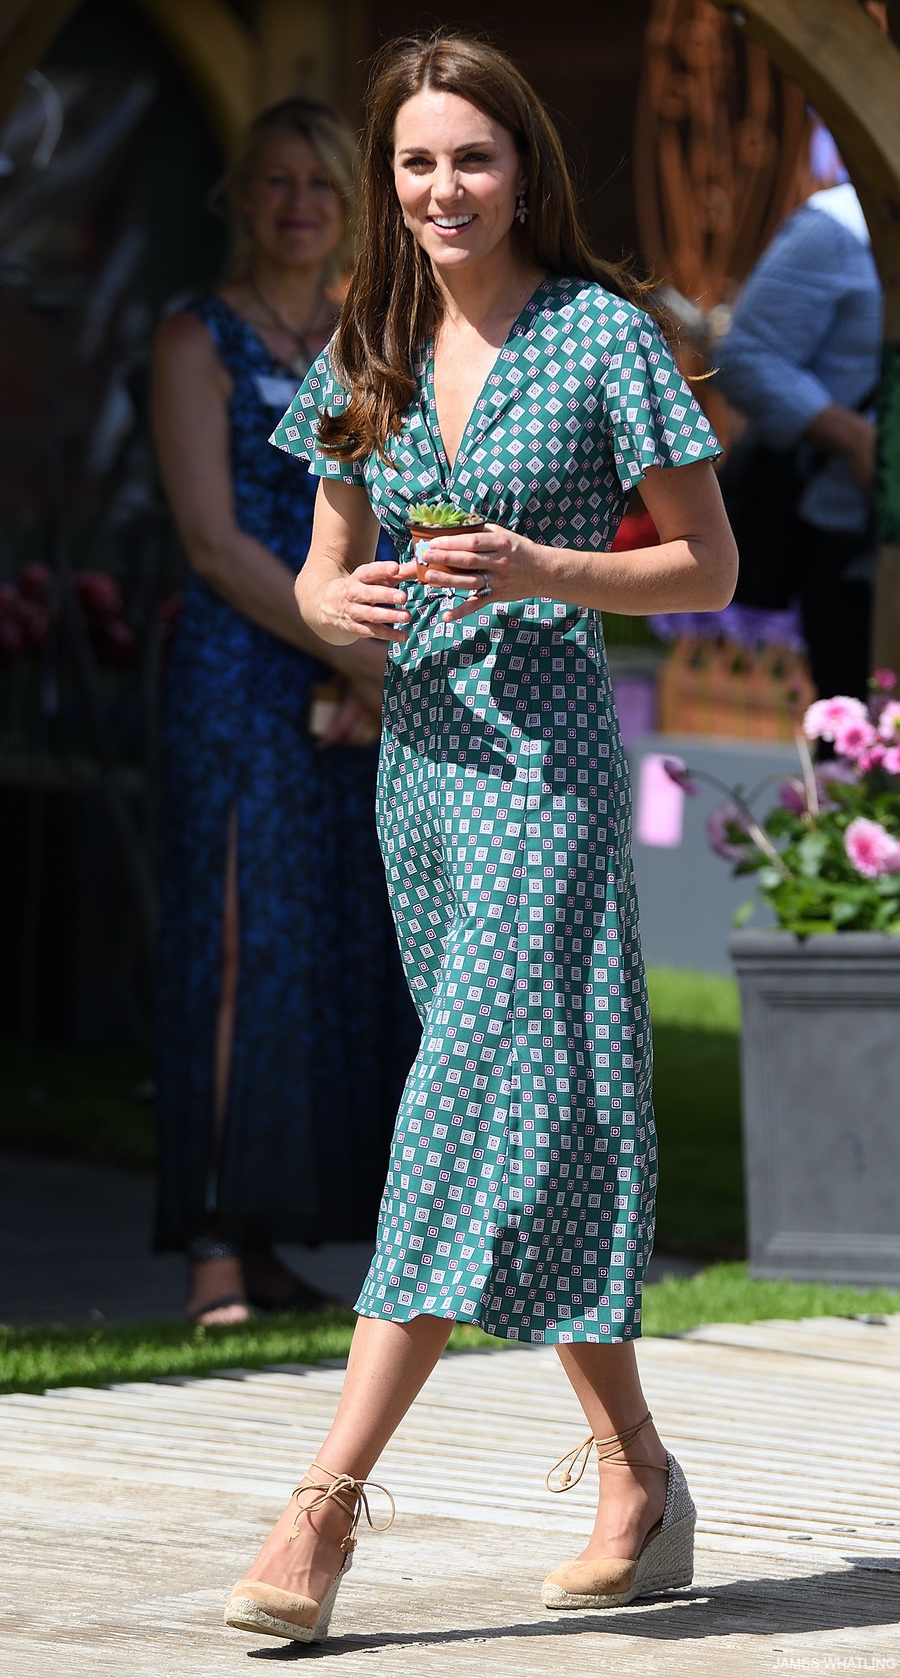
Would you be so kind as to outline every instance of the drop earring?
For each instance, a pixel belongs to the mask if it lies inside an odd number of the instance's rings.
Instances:
[[[524,191],[517,196],[516,204],[515,219],[523,226],[530,212],[526,200],[526,195]]]

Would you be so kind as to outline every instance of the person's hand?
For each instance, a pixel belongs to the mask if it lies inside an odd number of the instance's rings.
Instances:
[[[401,566],[395,561],[375,561],[334,579],[324,591],[320,610],[324,623],[354,637],[401,643],[406,637],[410,614],[405,610],[406,594],[400,583]]]
[[[468,590],[466,599],[443,614],[444,621],[455,621],[483,610],[484,606],[499,602],[538,598],[551,593],[551,551],[526,538],[492,524],[472,534],[443,535],[429,542],[426,582],[429,587]],[[415,573],[414,561],[400,567],[402,578]]]
[[[349,676],[352,691],[359,702],[370,715],[380,730],[382,712],[384,679],[383,671],[372,673],[362,671],[353,671]]]
[[[862,490],[868,495],[872,494],[876,475],[877,434],[875,425],[862,416],[858,416],[861,423],[854,431],[847,454],[855,479]]]
[[[874,484],[876,465],[876,427],[865,415],[837,404],[830,404],[811,420],[803,436],[817,447],[829,452],[842,454],[848,461],[857,483],[867,495],[871,494]]]
[[[351,684],[343,698],[335,707],[334,715],[328,726],[317,739],[317,747],[321,750],[337,745],[352,746],[366,746],[374,743],[379,737],[381,725],[381,703],[379,689],[377,709],[373,709],[357,689],[356,684]]]

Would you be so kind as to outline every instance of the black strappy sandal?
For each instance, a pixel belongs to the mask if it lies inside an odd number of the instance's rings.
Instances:
[[[206,1235],[192,1239],[188,1246],[187,1258],[189,1265],[217,1260],[241,1258],[240,1249],[215,1235]],[[251,1301],[246,1292],[233,1292],[216,1297],[186,1312],[187,1319],[205,1327],[236,1327],[240,1324],[202,1324],[199,1320],[208,1313],[235,1305],[247,1308],[248,1320],[254,1315]]]

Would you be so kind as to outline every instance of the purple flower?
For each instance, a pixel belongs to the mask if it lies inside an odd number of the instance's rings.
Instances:
[[[673,758],[665,758],[663,762],[663,769],[670,779],[688,796],[696,796],[698,791],[697,785],[693,780],[687,767],[681,759]]]
[[[891,692],[896,688],[897,678],[894,672],[888,669],[880,668],[873,672],[869,684],[871,688],[885,692]]]
[[[727,861],[736,862],[744,860],[749,839],[744,818],[735,805],[725,804],[716,808],[707,816],[706,827],[707,838],[713,852]]]
[[[849,824],[845,834],[845,847],[848,858],[859,873],[870,880],[887,873],[900,871],[900,843],[879,823],[863,818],[858,818]]]
[[[793,778],[781,784],[779,788],[779,801],[784,809],[792,813],[800,815],[805,814],[808,808],[806,794],[802,782],[797,779]]]

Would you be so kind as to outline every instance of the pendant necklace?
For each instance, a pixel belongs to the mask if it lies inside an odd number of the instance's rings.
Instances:
[[[310,351],[303,333],[290,325],[279,313],[263,294],[254,279],[250,278],[248,283],[255,299],[262,307],[275,325],[294,341],[297,349],[291,360],[285,363],[293,373],[300,377],[305,377],[314,359]]]

